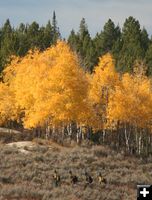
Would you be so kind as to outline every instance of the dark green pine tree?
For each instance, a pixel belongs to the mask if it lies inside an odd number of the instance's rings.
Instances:
[[[122,47],[122,44],[121,31],[119,26],[116,26],[115,28],[114,35],[115,41],[114,39],[111,51],[113,55],[117,62],[119,55],[119,53]]]
[[[52,30],[53,32],[52,27],[50,20],[49,20],[44,30],[44,44],[45,48],[46,48],[50,47],[53,43],[53,41]]]
[[[119,44],[118,43],[120,42],[120,38],[121,34],[119,26],[115,27],[115,26],[114,22],[110,19],[105,23],[103,30],[100,34],[98,32],[94,40],[96,50],[97,54],[97,58],[98,57],[108,52],[112,52],[112,49],[114,52],[115,48],[114,47],[116,44],[116,42],[118,47]]]
[[[149,46],[150,40],[147,32],[145,28],[143,28],[141,32],[141,44],[143,52],[143,58],[144,58]]]
[[[40,34],[39,25],[38,23],[34,21],[32,24],[28,25],[27,30],[28,44],[30,49],[39,48],[40,48],[41,45],[40,44],[41,42],[39,36]]]
[[[78,36],[79,34],[79,38],[82,42],[84,40],[86,36],[88,37],[89,36],[90,37],[87,24],[86,25],[85,18],[82,18],[81,23],[80,21],[79,31]]]
[[[80,48],[80,52],[83,58],[84,57],[86,56],[87,49],[90,44],[91,39],[88,29],[86,22],[85,24],[85,20],[84,17],[80,23],[79,34],[78,32],[79,40],[80,44],[78,44],[82,46]]]
[[[57,21],[55,11],[53,13],[52,26],[52,43],[55,44],[57,40],[61,38],[61,33],[60,35],[59,27],[57,25]]]
[[[76,51],[79,57],[80,63],[83,68],[88,71],[91,71],[94,65],[94,58],[95,60],[94,51],[95,53],[93,43],[89,33],[87,25],[84,18],[83,17],[80,23],[79,30],[77,34],[75,34],[74,30],[72,30],[70,35],[68,39],[68,42],[72,48],[72,49]]]
[[[30,47],[28,40],[29,39],[27,35],[27,26],[25,24],[21,23],[18,28],[17,28],[15,32],[16,34],[16,45],[17,49],[16,50],[16,54],[20,56],[24,56],[28,51]]]
[[[97,66],[97,61],[96,56],[97,58],[95,48],[93,41],[91,40],[89,43],[89,44],[86,51],[86,55],[84,59],[84,61],[86,68],[87,71],[93,72],[93,70],[95,66],[96,64]],[[87,67],[88,65],[88,69]]]
[[[44,35],[45,31],[45,27],[43,26],[39,28],[39,33],[38,38],[39,42],[38,46],[39,44],[38,48],[42,51],[44,50],[49,46],[46,46],[45,41],[45,36],[44,38],[45,33]]]
[[[149,45],[148,49],[145,56],[145,60],[148,70],[147,69],[147,74],[148,76],[152,76],[152,38],[151,41]]]
[[[13,54],[15,54],[14,49],[15,51],[15,44],[14,40],[15,42],[15,37],[14,30],[11,26],[9,19],[7,19],[4,25],[1,30],[1,36],[0,57],[0,71],[2,71],[5,66],[9,61],[10,56]]]
[[[67,42],[68,40],[68,43],[71,47],[73,50],[74,51],[79,52],[79,38],[78,34],[76,34],[74,30],[72,30],[69,36]]]
[[[76,34],[74,30],[72,30],[68,39],[68,42],[73,50],[77,52],[80,62],[81,66],[86,70],[90,70],[92,66],[90,61],[91,57],[89,52],[91,47],[91,38],[88,29],[87,25],[84,18],[82,18],[79,28],[79,32]]]
[[[87,24],[86,23],[84,18],[82,18],[82,21],[81,19],[78,35],[78,49],[79,49],[78,51],[81,58],[81,64],[84,69],[88,71],[92,71],[93,69],[93,67],[95,63],[95,48],[92,40],[89,33]]]
[[[130,18],[127,18],[124,24],[122,31],[122,47],[119,54],[119,57],[117,66],[118,70],[125,72],[132,72],[134,63],[137,60],[141,60],[143,57],[144,56],[142,47],[141,36],[141,31],[139,21],[132,17],[128,17]]]

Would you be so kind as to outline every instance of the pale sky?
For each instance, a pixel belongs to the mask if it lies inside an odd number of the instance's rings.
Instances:
[[[127,17],[132,16],[139,20],[141,27],[145,27],[150,35],[152,34],[152,0],[0,0],[0,25],[4,24],[7,18],[9,18],[12,25],[16,27],[18,25],[22,22],[25,23],[30,23],[33,21],[37,21],[41,25],[45,25],[49,19],[52,20],[52,14],[55,9],[59,28],[60,26],[60,31],[63,37],[68,36],[71,30],[74,29],[77,31],[81,20],[84,16],[88,25],[89,30],[92,36],[94,36],[96,32],[100,32],[104,25],[106,21],[111,18],[117,26],[118,23],[121,27]]]

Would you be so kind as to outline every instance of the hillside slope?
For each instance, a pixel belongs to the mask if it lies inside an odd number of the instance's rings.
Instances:
[[[22,150],[15,145],[0,145],[0,200],[17,200],[15,199],[24,200],[95,200],[132,200],[136,199],[136,187],[137,183],[142,184],[152,183],[152,173],[150,170],[152,167],[152,163],[145,164],[140,160],[133,158],[125,157],[124,155],[118,154],[108,148],[101,146],[77,147],[72,148],[72,147],[63,148],[57,145],[43,145],[35,144],[31,145],[31,141],[29,146],[27,142],[25,146],[24,144]],[[57,187],[54,186],[52,180],[52,174],[55,169],[61,174],[61,185]],[[79,176],[79,184],[72,186],[70,183],[69,170],[73,170],[73,173]],[[93,185],[85,187],[85,179],[84,172],[87,171],[93,176],[94,180]],[[97,179],[97,175],[100,171],[103,174],[107,180],[107,185],[99,185]]]

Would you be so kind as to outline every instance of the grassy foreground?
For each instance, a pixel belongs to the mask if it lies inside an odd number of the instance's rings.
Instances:
[[[152,163],[150,162],[145,164],[141,159],[126,157],[122,154],[118,154],[106,147],[100,146],[76,147],[63,147],[53,144],[36,144],[32,146],[27,146],[22,149],[18,149],[15,145],[9,146],[5,144],[0,144],[0,200],[78,200],[132,200],[136,199],[136,187],[137,183],[144,184],[152,183]],[[58,170],[61,176],[62,181],[61,186],[57,187],[52,184],[52,176],[54,169]],[[79,176],[80,181],[77,185],[71,186],[68,171],[72,170],[75,174]],[[92,185],[85,188],[85,182],[84,171],[86,170],[94,177],[94,181]],[[97,181],[97,173],[100,172],[106,177],[108,183],[105,185],[99,185]]]

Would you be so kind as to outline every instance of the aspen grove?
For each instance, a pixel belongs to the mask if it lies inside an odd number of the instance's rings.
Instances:
[[[112,55],[108,53],[99,58],[99,62],[92,73],[84,71],[75,52],[72,51],[66,42],[59,41],[55,44],[43,51],[36,50],[31,50],[23,57],[12,56],[10,64],[3,70],[0,85],[0,124],[3,126],[13,126],[13,123],[17,123],[25,128],[30,129],[39,135],[40,133],[49,138],[56,134],[61,139],[67,138],[74,139],[79,142],[86,138],[96,140],[100,143],[108,144],[117,149],[122,149],[128,152],[143,155],[151,153],[152,147],[152,138],[151,134],[152,122],[152,85],[150,77],[146,76],[143,63],[137,60],[133,67],[134,71],[132,74],[128,73],[121,73],[116,71],[115,66],[115,61]]]

